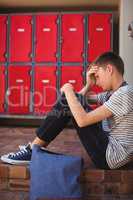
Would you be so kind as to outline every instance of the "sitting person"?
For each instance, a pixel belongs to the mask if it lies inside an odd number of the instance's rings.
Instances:
[[[17,152],[1,156],[1,160],[6,163],[15,164],[21,164],[28,163],[31,158],[33,145],[37,144],[45,148],[64,128],[71,119],[81,141],[87,152],[97,168],[106,169],[114,169],[123,166],[131,161],[133,157],[133,86],[128,85],[124,80],[123,76],[124,74],[124,63],[120,57],[112,52],[106,52],[98,57],[91,65],[87,73],[87,79],[85,87],[78,93],[75,93],[72,84],[66,83],[61,89],[61,94],[57,102],[49,113],[45,117],[41,125],[36,132],[37,136],[32,143],[24,148],[22,148]],[[89,95],[90,88],[95,84],[103,88],[103,92],[96,95]],[[98,103],[101,105],[94,110],[93,111],[89,105],[88,101]],[[106,120],[108,124],[108,131],[103,128],[102,123]]]

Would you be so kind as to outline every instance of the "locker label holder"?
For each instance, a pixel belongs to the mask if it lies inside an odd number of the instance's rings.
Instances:
[[[43,79],[42,82],[43,83],[49,83],[51,81],[47,79]]]
[[[50,32],[52,30],[49,28],[43,28],[43,32]]]
[[[73,27],[69,28],[69,31],[72,32],[76,32],[77,30],[77,28]]]
[[[68,82],[73,84],[76,83],[76,80],[69,80]]]
[[[25,81],[21,79],[17,79],[16,82],[17,83],[23,83]]]
[[[17,31],[20,32],[25,32],[25,29],[23,28],[18,28]]]
[[[102,32],[103,30],[103,28],[102,27],[98,27],[97,26],[96,31]]]

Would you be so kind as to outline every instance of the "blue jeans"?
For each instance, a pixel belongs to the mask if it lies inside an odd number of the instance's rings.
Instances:
[[[103,131],[101,122],[83,127],[79,127],[76,122],[72,115],[70,110],[66,99],[64,94],[62,94],[59,98],[56,104],[54,105],[52,110],[46,116],[41,125],[36,131],[37,136],[42,140],[49,143],[50,142],[63,130],[71,119],[79,137],[84,147],[97,168],[104,169],[109,169],[109,167],[106,161],[106,151],[109,140],[107,132]],[[92,110],[90,106],[89,106],[85,97],[79,94],[76,94],[77,98],[86,111],[86,112],[90,112]]]

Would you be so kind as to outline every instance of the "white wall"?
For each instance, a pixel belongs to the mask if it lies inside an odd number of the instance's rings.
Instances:
[[[128,25],[132,20],[133,22],[133,0],[121,0],[120,5],[120,36],[119,49],[120,55],[123,59],[125,64],[125,79],[129,82],[127,83],[133,84],[133,39],[129,38],[128,35]]]

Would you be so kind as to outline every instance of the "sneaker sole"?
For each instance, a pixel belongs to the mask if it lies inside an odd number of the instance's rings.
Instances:
[[[12,160],[3,156],[2,155],[1,160],[5,163],[12,164],[13,165],[17,165],[21,164],[22,165],[26,165],[30,163],[30,161],[24,161]]]

